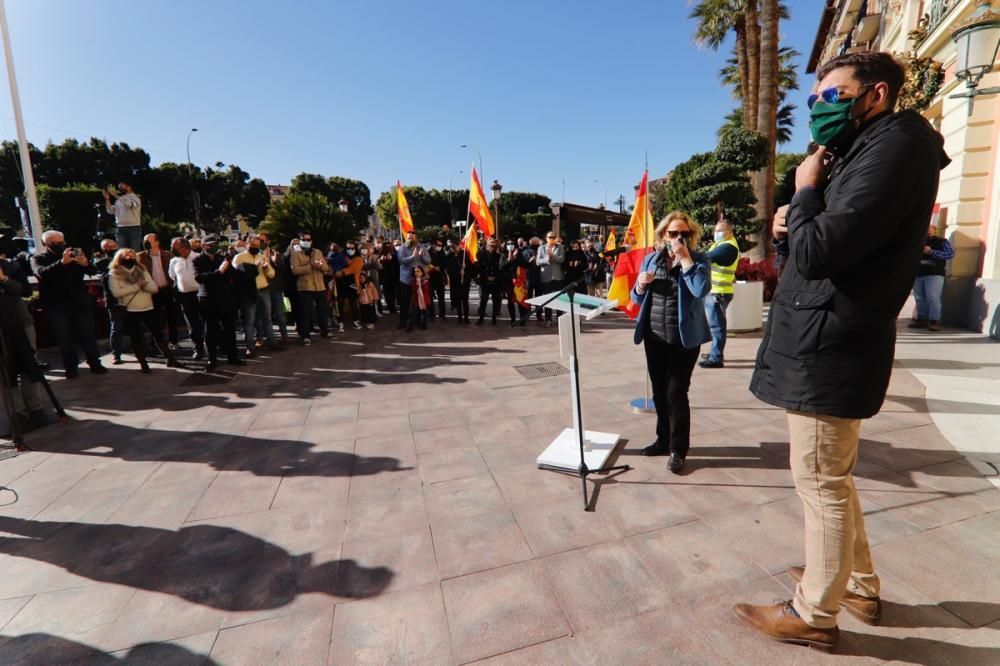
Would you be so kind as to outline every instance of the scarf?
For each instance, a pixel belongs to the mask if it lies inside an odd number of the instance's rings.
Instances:
[[[112,268],[110,272],[112,276],[116,279],[133,284],[138,284],[143,281],[146,273],[145,269],[138,264],[131,269],[127,269],[119,265]]]
[[[417,305],[419,310],[423,310],[427,308],[424,296],[423,286],[425,282],[425,279],[419,279],[416,281],[417,291]]]

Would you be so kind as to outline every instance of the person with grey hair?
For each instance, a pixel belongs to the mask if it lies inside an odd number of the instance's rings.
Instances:
[[[94,326],[94,300],[88,293],[84,284],[84,276],[95,275],[97,271],[80,248],[67,248],[63,233],[50,229],[43,234],[42,241],[46,251],[31,258],[32,269],[38,279],[39,301],[48,318],[50,327],[59,347],[66,377],[72,379],[78,376],[79,357],[77,353],[77,346],[83,350],[92,373],[103,374],[108,370],[102,365],[98,351]]]

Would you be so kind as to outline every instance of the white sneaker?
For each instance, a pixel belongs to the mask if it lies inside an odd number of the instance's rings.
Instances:
[[[304,338],[303,341],[303,345],[305,346],[309,346],[313,343],[312,342],[310,338]]]
[[[338,323],[338,331],[339,333],[343,333],[345,329],[343,323]]]
[[[354,321],[353,323],[353,327],[356,329],[362,329],[362,324],[358,321]]]

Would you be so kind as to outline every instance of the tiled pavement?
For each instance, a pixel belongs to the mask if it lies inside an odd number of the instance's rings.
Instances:
[[[635,455],[653,434],[653,418],[631,414],[626,403],[643,392],[643,360],[624,321],[603,320],[583,325],[583,396],[588,426],[621,433],[627,441],[618,459],[635,468],[599,483],[595,512],[583,512],[578,479],[535,469],[534,458],[570,420],[566,377],[526,381],[513,367],[557,359],[555,331],[434,324],[428,332],[347,333],[337,340],[264,357],[227,380],[162,368],[145,377],[131,364],[113,369],[109,377],[53,382],[72,418],[28,436],[34,452],[0,462],[0,562],[0,663],[442,664],[478,661],[518,664],[808,664],[821,662],[951,664],[1000,664],[1000,491],[980,472],[994,442],[953,447],[929,415],[924,385],[898,367],[882,414],[866,423],[857,475],[886,602],[885,626],[874,629],[842,616],[842,645],[830,656],[765,641],[738,625],[729,607],[736,601],[768,602],[791,595],[785,568],[802,562],[801,510],[790,484],[783,414],[754,400],[746,390],[758,337],[732,338],[725,371],[696,371],[692,388],[693,446],[686,475],[669,475],[662,460]],[[964,397],[950,408],[982,413],[990,401]]]

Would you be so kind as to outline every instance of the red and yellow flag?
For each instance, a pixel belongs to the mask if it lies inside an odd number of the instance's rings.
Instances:
[[[653,243],[653,223],[648,196],[648,172],[644,172],[637,195],[626,237],[631,240],[629,251],[618,256],[613,279],[608,294],[608,298],[617,300],[619,309],[625,311],[633,320],[638,316],[639,308],[631,302],[629,295],[635,283],[644,257],[652,251]]]
[[[604,247],[604,252],[609,252],[615,250],[617,247],[614,229],[612,228],[610,231],[609,235]]]
[[[467,232],[461,243],[461,247],[466,250],[469,256],[469,260],[473,263],[477,262],[478,248],[479,243],[476,225],[470,224]]]
[[[477,222],[479,227],[487,238],[494,236],[495,232],[494,221],[481,185],[474,164],[471,170],[471,177],[469,201],[469,212]]]
[[[513,283],[513,292],[516,302],[523,308],[527,308],[531,307],[526,302],[528,297],[527,276],[526,268],[522,266],[518,266],[516,272]]]
[[[408,204],[404,192],[402,185],[397,180],[397,194],[398,214],[400,225],[400,229],[403,236],[414,231],[414,227]]]

